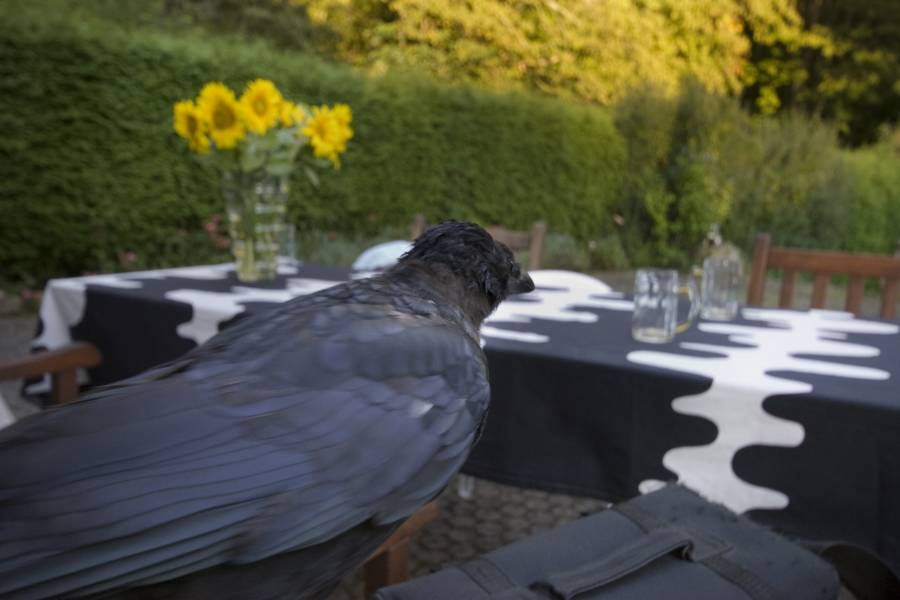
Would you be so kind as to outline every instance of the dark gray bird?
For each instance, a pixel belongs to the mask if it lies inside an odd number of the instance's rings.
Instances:
[[[509,250],[476,225],[449,221],[427,231],[397,265],[378,277],[350,282],[288,302],[236,324],[178,360],[92,394],[75,403],[28,418],[0,432],[0,597],[25,599],[91,596],[123,591],[127,597],[178,598],[320,598],[328,595],[346,573],[358,567],[404,519],[440,493],[464,462],[483,425],[489,401],[488,373],[478,334],[480,324],[507,295],[533,290],[532,280],[518,268]]]

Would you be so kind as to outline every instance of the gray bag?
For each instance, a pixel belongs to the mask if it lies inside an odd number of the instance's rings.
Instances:
[[[714,600],[733,599],[762,600],[830,600],[838,597],[839,581],[836,568],[813,552],[698,496],[683,486],[670,485],[662,489],[497,550],[468,563],[378,591],[376,600],[507,600],[586,599],[635,600],[662,598],[669,600]]]

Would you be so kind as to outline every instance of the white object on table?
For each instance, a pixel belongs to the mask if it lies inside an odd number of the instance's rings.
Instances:
[[[378,244],[369,248],[357,257],[352,266],[352,271],[380,271],[388,268],[396,264],[400,257],[412,248],[412,242],[404,240],[396,240]]]

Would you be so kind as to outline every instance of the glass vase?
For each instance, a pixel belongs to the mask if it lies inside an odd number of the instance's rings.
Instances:
[[[289,193],[289,180],[287,176],[275,176],[259,172],[226,171],[223,178],[223,190],[228,218],[229,230],[238,279],[243,282],[254,282],[276,277],[280,237],[285,225],[286,206]]]

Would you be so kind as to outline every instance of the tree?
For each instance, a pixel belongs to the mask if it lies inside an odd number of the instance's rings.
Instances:
[[[349,60],[376,72],[399,68],[423,69],[448,81],[474,81],[500,89],[527,88],[603,104],[615,101],[630,87],[648,79],[669,93],[674,93],[682,76],[691,75],[711,91],[723,93],[739,93],[750,44],[743,27],[742,5],[732,0],[476,0],[293,0],[306,6],[313,21],[329,25],[341,35],[340,53]]]
[[[883,125],[895,123],[900,115],[900,15],[895,0],[844,1],[840,0],[289,0],[306,8],[311,20],[336,32],[338,55],[376,74],[398,69],[423,70],[447,81],[472,81],[498,89],[529,89],[604,105],[616,102],[631,88],[646,81],[673,97],[685,75],[695,79],[708,91],[742,97],[749,108],[764,115],[797,108],[837,123],[845,143],[858,144],[876,140]]]
[[[896,0],[868,0],[864,2],[845,2],[838,0],[798,0],[798,15],[803,19],[803,33],[795,37],[753,35],[752,62],[754,72],[743,95],[749,104],[764,113],[796,108],[836,123],[844,142],[855,146],[876,141],[883,128],[897,123],[900,118],[900,14]]]

